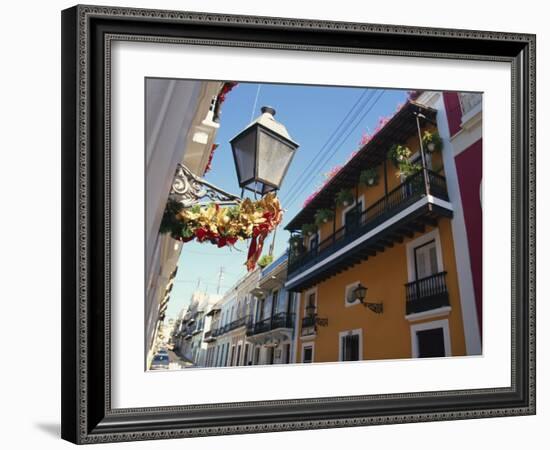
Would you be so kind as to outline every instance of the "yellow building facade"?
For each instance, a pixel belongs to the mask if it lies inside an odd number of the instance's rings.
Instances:
[[[467,355],[452,227],[453,207],[447,194],[442,149],[431,153],[419,137],[427,130],[436,135],[435,120],[436,111],[409,101],[318,193],[286,227],[290,232],[299,232],[291,243],[286,289],[299,293],[296,362],[322,362],[456,356]],[[386,157],[392,144],[400,144],[411,150],[407,161],[421,166],[408,176]],[[320,224],[316,232],[299,233],[303,226],[312,223],[318,209],[330,209],[333,217]],[[372,186],[361,182],[360,173],[375,167],[378,181]],[[336,202],[337,194],[343,189],[353,192],[353,200],[345,204]],[[361,299],[357,286],[366,287],[366,295]],[[421,114],[422,120],[417,120],[416,114]]]

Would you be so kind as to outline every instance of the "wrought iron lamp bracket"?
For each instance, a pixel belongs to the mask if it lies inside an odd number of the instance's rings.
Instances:
[[[321,327],[325,327],[328,326],[328,318],[324,318],[316,317],[315,320],[315,324],[321,326]]]
[[[374,312],[374,313],[379,314],[383,313],[383,304],[381,303],[367,302],[360,301],[363,305],[365,307],[369,309]]]
[[[241,198],[225,191],[212,184],[200,177],[196,175],[188,168],[183,164],[178,164],[172,185],[170,195],[177,198],[184,207],[187,208],[197,205],[202,205],[210,203],[215,203],[219,205],[235,205],[241,203]]]

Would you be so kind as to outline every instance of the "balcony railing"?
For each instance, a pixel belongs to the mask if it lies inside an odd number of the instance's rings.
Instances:
[[[216,337],[229,332],[236,329],[244,326],[249,327],[251,322],[251,315],[246,315],[218,328],[213,332]]]
[[[294,325],[294,314],[290,313],[282,312],[283,313],[278,313],[273,316],[251,324],[247,332],[249,336],[263,333],[277,329],[284,328],[292,329]]]
[[[441,272],[406,284],[406,315],[418,313],[450,305],[449,300],[445,277],[447,272]]]
[[[197,329],[197,325],[198,324],[194,323],[191,325],[186,325],[188,326],[184,329],[186,333],[186,334],[190,334],[195,333],[193,332]]]
[[[205,332],[204,337],[204,342],[212,342],[216,340],[215,330],[209,330]]]
[[[301,335],[304,336],[315,334],[316,330],[316,316],[314,315],[312,316],[306,316],[302,318],[301,329]]]
[[[481,103],[482,99],[482,94],[478,93],[460,93],[459,96],[460,105],[462,110],[463,115],[467,114],[470,111],[474,109],[477,105]]]
[[[358,237],[368,232],[415,202],[426,194],[424,178],[424,172],[420,171],[413,175],[386,195],[358,214],[358,219],[353,223],[349,223],[341,227],[319,243],[317,247],[300,253],[291,252],[288,267],[289,274],[300,268],[304,269],[321,260],[330,254],[344,246]],[[448,196],[445,177],[428,170],[427,171],[429,190],[430,194],[448,202]]]

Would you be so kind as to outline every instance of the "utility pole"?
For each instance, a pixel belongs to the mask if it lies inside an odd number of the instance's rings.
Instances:
[[[269,250],[269,255],[272,256],[273,256],[275,241],[278,225],[274,230],[272,235],[272,239]]]
[[[221,284],[222,283],[224,270],[225,270],[223,266],[220,266],[219,274],[218,279],[217,290],[217,294],[221,293],[220,292]]]

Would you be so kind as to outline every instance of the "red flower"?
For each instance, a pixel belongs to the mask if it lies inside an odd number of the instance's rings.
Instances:
[[[211,170],[211,166],[214,154],[216,149],[218,148],[219,144],[215,143],[213,144],[212,145],[211,150],[207,164],[204,172],[205,174],[207,173]]]
[[[201,242],[202,242],[206,239],[208,232],[206,229],[202,228],[197,228],[195,231],[195,236],[196,236],[198,241]]]
[[[227,245],[227,239],[224,237],[220,236],[217,242],[217,244],[218,248],[219,248],[223,247]]]
[[[238,240],[237,237],[231,236],[226,238],[228,244],[230,245],[234,245],[237,241]]]

